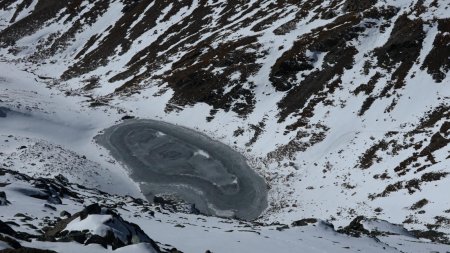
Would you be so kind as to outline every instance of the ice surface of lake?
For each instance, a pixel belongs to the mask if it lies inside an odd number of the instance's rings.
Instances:
[[[192,130],[182,127],[158,121],[141,119],[143,120],[128,120],[105,130],[103,134],[96,137],[97,142],[108,149],[113,157],[129,168],[133,180],[139,183],[142,191],[150,200],[157,194],[172,194],[192,204],[204,214],[222,216],[233,216],[243,219],[249,220],[257,218],[267,206],[267,188],[263,179],[249,167],[244,157],[229,147]]]

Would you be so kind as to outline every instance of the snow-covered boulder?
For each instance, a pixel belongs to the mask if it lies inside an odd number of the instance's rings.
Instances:
[[[53,229],[49,230],[45,235],[46,239],[66,242],[71,241],[75,241],[86,245],[91,244],[99,244],[106,248],[110,246],[115,249],[129,245],[134,244],[146,243],[152,246],[155,252],[159,252],[159,248],[154,241],[147,236],[138,225],[125,221],[121,216],[111,209],[102,207],[98,204],[93,204],[88,206],[82,211],[75,214],[69,218],[62,220],[55,225]]]

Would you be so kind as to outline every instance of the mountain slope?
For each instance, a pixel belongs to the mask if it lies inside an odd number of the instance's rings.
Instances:
[[[407,229],[450,233],[450,202],[444,193],[449,191],[449,160],[450,80],[447,74],[450,67],[449,7],[447,1],[423,0],[389,1],[374,0],[286,1],[126,1],[4,1],[0,2],[0,53],[2,60],[35,74],[37,82],[63,92],[68,96],[87,96],[83,106],[90,106],[95,110],[105,110],[119,118],[124,115],[157,118],[200,130],[244,152],[270,185],[270,206],[261,220],[286,222],[310,216],[329,220],[337,226],[343,226],[359,215],[379,218],[405,225]],[[10,98],[4,101],[13,106],[19,103]]]
[[[288,252],[300,249],[308,249],[308,252],[378,252],[423,252],[427,250],[441,251],[446,249],[447,245],[433,244],[416,239],[403,229],[380,221],[363,221],[362,225],[377,237],[372,238],[360,231],[349,227],[347,231],[358,234],[359,239],[335,232],[330,224],[312,219],[297,222],[291,226],[279,224],[267,225],[174,212],[175,206],[169,203],[159,203],[153,204],[127,196],[112,195],[69,182],[61,175],[54,178],[33,178],[11,170],[0,169],[0,193],[6,202],[1,202],[2,215],[0,221],[0,249],[9,248],[20,250],[27,248],[48,249],[52,252],[178,252],[173,246],[152,240],[147,235],[159,240],[169,241],[186,252],[204,252],[209,249],[215,252],[225,252],[245,250],[247,252]],[[398,245],[391,241],[403,243]]]

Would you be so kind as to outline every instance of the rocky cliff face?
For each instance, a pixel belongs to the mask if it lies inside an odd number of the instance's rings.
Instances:
[[[442,198],[442,192],[448,191],[450,84],[448,74],[450,67],[450,8],[447,1],[427,0],[387,1],[378,0],[244,1],[188,0],[184,1],[134,0],[96,1],[81,0],[61,1],[26,0],[16,1],[2,0],[0,4],[0,54],[3,61],[13,62],[34,73],[40,81],[69,95],[89,97],[88,104],[94,107],[111,105],[123,111],[146,111],[158,106],[164,109],[155,113],[162,116],[188,112],[200,115],[199,122],[189,125],[217,133],[253,158],[271,185],[272,205],[267,212],[275,217],[284,216],[288,212],[293,216],[308,216],[312,213],[331,220],[352,219],[358,214],[383,218],[415,229],[449,231],[449,201]],[[129,99],[141,101],[139,105],[127,106]]]

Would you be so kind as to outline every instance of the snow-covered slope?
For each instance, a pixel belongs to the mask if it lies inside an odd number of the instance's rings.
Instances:
[[[18,248],[25,247],[47,249],[60,252],[176,252],[174,246],[184,252],[204,252],[208,250],[213,252],[290,252],[298,250],[314,252],[409,252],[444,251],[448,246],[428,242],[416,239],[407,232],[385,223],[369,221],[364,226],[369,230],[359,229],[354,226],[345,232],[357,233],[359,238],[337,233],[330,224],[312,219],[297,222],[291,226],[280,224],[265,225],[258,223],[243,222],[182,213],[174,213],[171,205],[151,205],[147,202],[127,196],[112,195],[69,183],[62,175],[55,178],[33,178],[13,171],[0,169],[0,192],[7,201],[0,206],[2,212],[0,218],[0,248]],[[370,230],[372,234],[364,235]]]
[[[95,175],[82,179],[79,172],[64,174],[71,179],[115,193],[126,193],[139,196],[137,189],[117,164],[108,163],[108,154],[91,143],[91,137],[125,115],[162,120],[198,130],[233,147],[247,156],[251,164],[268,181],[270,206],[258,221],[270,223],[276,221],[287,223],[309,217],[327,220],[337,227],[346,225],[359,215],[386,220],[436,240],[444,240],[450,233],[450,200],[445,193],[449,191],[450,93],[450,3],[446,0],[385,0],[273,1],[269,0],[225,1],[188,0],[184,1],[118,0],[85,1],[2,0],[0,4],[0,97],[3,106],[59,118],[64,124],[77,122],[83,133],[70,140],[65,133],[50,139],[47,133],[22,130],[19,137],[44,139],[52,145],[68,146],[68,152],[57,152],[64,159],[79,154],[95,161],[96,165],[77,160],[82,166],[75,169],[82,171],[85,165],[108,169],[110,179]],[[34,175],[42,175],[24,165],[32,153],[33,147],[40,149],[47,144],[28,139],[27,149],[3,152],[14,158],[14,169],[24,168]],[[45,168],[45,162],[35,164]],[[9,144],[0,144],[6,149]],[[118,184],[125,188],[114,188]]]

